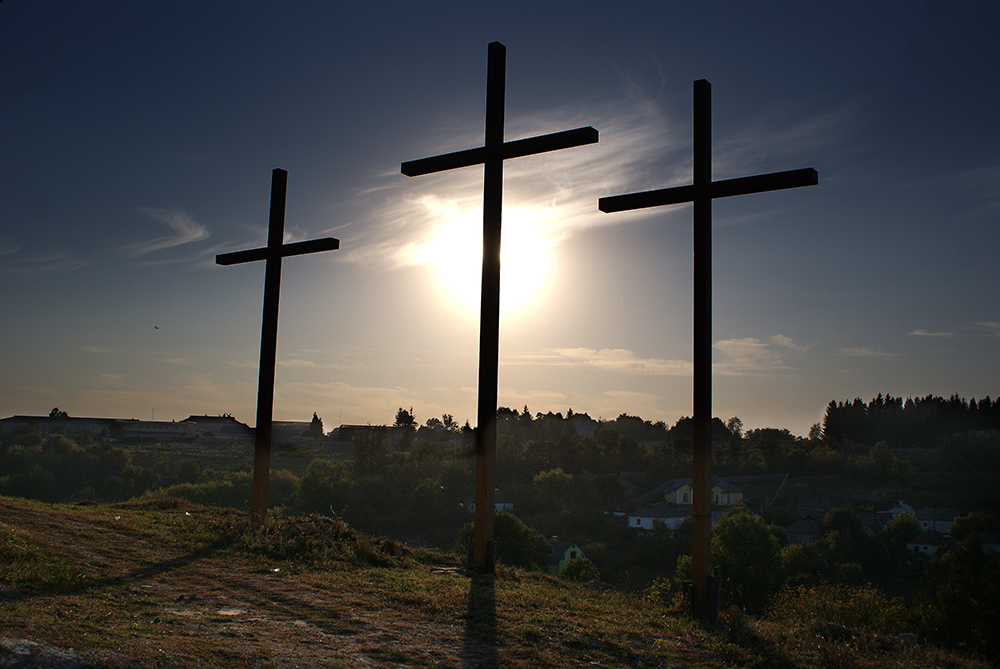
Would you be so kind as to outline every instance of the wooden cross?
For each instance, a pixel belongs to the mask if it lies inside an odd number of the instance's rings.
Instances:
[[[411,177],[480,164],[484,165],[483,224],[483,254],[481,300],[478,414],[478,426],[476,432],[476,488],[472,568],[480,572],[493,573],[495,565],[495,546],[493,538],[495,491],[496,425],[498,376],[500,263],[503,175],[503,160],[599,142],[599,132],[591,126],[508,142],[504,141],[505,72],[505,46],[497,41],[488,45],[488,60],[485,135],[485,146],[467,150],[401,163],[401,173]]]
[[[693,447],[692,572],[692,606],[696,615],[703,619],[710,618],[713,612],[709,610],[709,566],[711,551],[711,424],[712,420],[711,355],[712,344],[711,285],[711,199],[814,185],[819,182],[816,169],[808,168],[712,182],[711,157],[711,87],[707,80],[694,81],[693,144],[693,185],[600,198],[599,209],[607,213],[688,202],[693,202],[694,258],[693,394],[693,413],[694,435]]]
[[[255,522],[262,522],[266,516],[271,442],[281,264],[284,257],[339,249],[339,240],[329,237],[283,245],[283,236],[287,181],[287,171],[275,168],[272,173],[271,195],[267,247],[216,255],[216,263],[223,266],[265,260],[265,271],[255,438],[254,470],[252,491],[251,514]]]

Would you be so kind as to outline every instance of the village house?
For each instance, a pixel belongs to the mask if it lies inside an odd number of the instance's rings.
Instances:
[[[551,576],[557,574],[566,564],[572,560],[585,558],[583,551],[574,543],[570,541],[559,540],[557,536],[553,536],[550,541],[552,549],[548,567],[548,572]]]
[[[8,418],[0,419],[0,431],[9,431],[20,427],[37,428],[41,435],[45,436],[53,432],[60,432],[69,436],[79,432],[87,433],[94,437],[101,437],[106,435],[111,425],[120,421],[116,419],[102,418],[87,418],[71,417],[66,415],[52,416],[34,416],[16,415]]]
[[[891,508],[887,510],[877,512],[885,521],[880,520],[881,525],[883,526],[891,519],[900,514],[909,514],[915,516],[916,512],[912,506],[901,501],[897,500],[896,504]]]
[[[691,510],[662,504],[643,507],[627,515],[628,526],[633,530],[648,531],[653,529],[655,523],[660,522],[673,532],[679,529],[685,520],[691,520]],[[710,512],[711,518],[711,526],[714,527],[725,514],[725,510],[714,509]]]
[[[922,530],[936,532],[940,534],[948,534],[951,523],[959,515],[954,509],[948,508],[922,508],[916,512],[915,517]]]
[[[744,490],[728,481],[714,475],[711,478],[711,485],[710,498],[712,503],[721,506],[734,506],[740,504],[744,501]],[[678,478],[668,482],[664,490],[665,502],[672,504],[691,505],[693,498],[693,481],[689,478]]]
[[[242,422],[238,421],[229,414],[225,414],[221,416],[193,415],[181,422],[189,423],[193,426],[192,435],[197,439],[220,441],[232,441],[240,443],[248,443],[253,442],[255,435],[255,430]]]
[[[924,531],[909,541],[906,545],[907,550],[914,556],[931,556],[935,554],[942,543],[940,534],[932,531]]]
[[[75,417],[60,414],[48,416],[15,416],[0,420],[0,429],[7,430],[23,426],[37,429],[44,436],[57,431],[71,437],[82,433],[96,439],[115,441],[120,439],[129,440],[146,440],[153,439],[164,442],[203,439],[246,442],[254,439],[254,429],[227,414],[220,416],[191,416],[181,421],[156,421],[152,420]]]
[[[652,531],[654,522],[661,522],[673,531],[677,530],[685,519],[689,519],[691,514],[689,509],[660,505],[642,507],[627,515],[629,528]]]

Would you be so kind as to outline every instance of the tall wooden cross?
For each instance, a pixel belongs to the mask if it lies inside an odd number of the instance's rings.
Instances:
[[[492,573],[495,565],[495,546],[493,537],[495,492],[496,426],[498,371],[501,226],[504,160],[599,142],[599,132],[590,126],[508,142],[504,141],[505,70],[506,47],[497,41],[488,45],[488,60],[485,135],[485,146],[402,163],[401,173],[411,177],[480,164],[484,164],[483,239],[478,406],[478,426],[476,432],[476,485],[472,568],[479,572]]]
[[[267,247],[216,255],[216,263],[223,266],[265,260],[265,273],[255,434],[255,447],[251,510],[253,520],[259,523],[265,519],[267,508],[267,493],[269,477],[279,301],[281,262],[284,257],[339,249],[339,240],[329,237],[283,245],[284,218],[287,182],[287,171],[275,168],[272,173],[271,195]]]
[[[603,198],[599,199],[599,209],[606,213],[689,202],[693,203],[694,259],[693,394],[693,497],[692,520],[693,539],[692,556],[692,606],[695,614],[704,619],[712,616],[709,607],[709,565],[711,553],[711,447],[712,399],[711,376],[712,324],[711,301],[711,205],[712,199],[814,185],[818,184],[818,175],[815,169],[809,168],[717,181],[712,181],[711,150],[711,87],[707,80],[694,81],[693,144],[693,184],[689,185]]]

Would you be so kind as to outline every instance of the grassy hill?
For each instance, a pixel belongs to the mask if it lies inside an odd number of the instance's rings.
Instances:
[[[664,606],[602,586],[567,583],[539,574],[501,568],[495,576],[469,577],[454,556],[403,547],[393,542],[359,534],[339,520],[317,516],[271,521],[264,529],[251,529],[244,515],[174,500],[112,505],[50,505],[0,497],[0,666],[123,667],[704,667],[986,667],[990,664],[873,634],[855,634],[819,621],[791,625],[744,618],[707,628]]]

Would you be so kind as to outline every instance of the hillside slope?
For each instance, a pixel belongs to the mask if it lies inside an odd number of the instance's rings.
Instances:
[[[930,666],[973,667],[985,665],[885,639],[823,640],[812,629],[788,630],[753,621],[709,631],[662,607],[609,589],[568,584],[537,574],[501,569],[496,577],[467,577],[453,558],[359,535],[338,520],[316,517],[271,523],[265,532],[249,530],[244,516],[176,501],[116,505],[54,506],[0,497],[0,666],[32,666],[95,667],[383,667],[416,666],[632,667],[647,666],[709,667]]]

